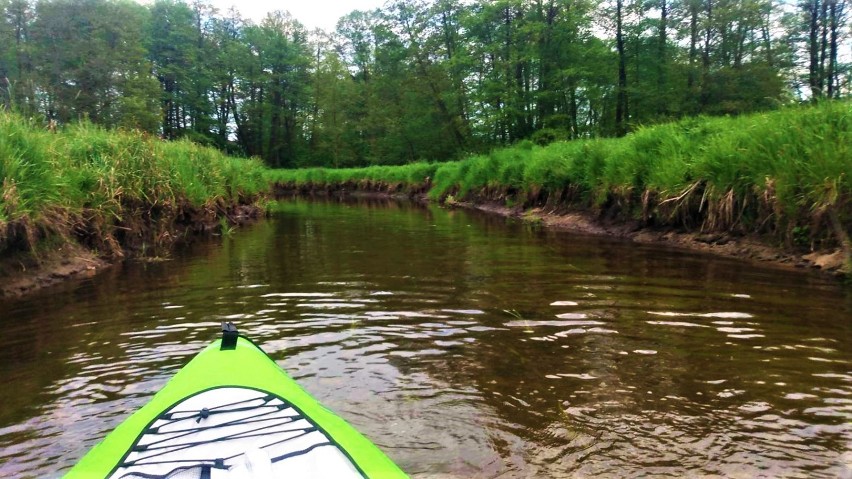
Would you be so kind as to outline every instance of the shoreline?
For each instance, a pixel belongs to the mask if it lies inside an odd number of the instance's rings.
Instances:
[[[508,207],[493,201],[453,201],[438,203],[447,208],[461,208],[540,224],[549,229],[584,235],[599,236],[627,240],[639,244],[664,246],[693,252],[738,259],[756,264],[792,271],[809,271],[840,281],[850,276],[850,271],[844,271],[845,253],[841,247],[804,253],[792,251],[769,243],[757,235],[740,235],[728,232],[687,232],[671,226],[647,226],[636,220],[606,219],[604,214],[570,207]],[[406,194],[401,188],[356,189],[352,190],[332,188],[310,189],[277,184],[274,188],[275,197],[291,196],[310,197],[350,197],[406,199],[423,204],[436,203],[423,192],[429,188],[419,187]]]
[[[523,209],[485,203],[458,202],[458,207],[480,211],[505,217],[540,223],[547,228],[572,233],[622,239],[645,245],[656,245],[729,258],[734,258],[759,264],[787,270],[814,271],[839,280],[846,278],[849,274],[843,271],[845,256],[841,248],[804,254],[788,251],[781,247],[770,245],[755,236],[738,236],[726,233],[683,232],[671,227],[647,227],[635,222],[603,221],[590,212],[582,211],[548,211],[540,207]]]
[[[35,253],[30,249],[8,252],[0,260],[0,300],[18,298],[71,280],[90,277],[123,261],[131,259],[153,259],[167,257],[175,247],[198,237],[215,234],[225,226],[242,226],[256,221],[261,216],[261,209],[254,200],[224,207],[208,208],[182,208],[158,220],[143,218],[134,222],[132,215],[125,217],[106,234],[93,233],[92,222],[98,222],[98,217],[78,226],[88,234],[67,240],[57,246]],[[108,246],[102,251],[99,246]]]
[[[35,119],[0,111],[0,157],[0,278],[0,297],[21,295],[116,264],[127,258],[164,256],[176,244],[198,234],[214,233],[258,214],[261,200],[268,195],[270,183],[264,177],[268,169],[258,159],[229,157],[219,150],[199,145],[188,140],[165,141],[139,130],[107,129],[83,121],[58,128],[45,129]]]
[[[70,280],[92,276],[112,266],[117,262],[98,256],[94,252],[76,244],[66,244],[40,258],[37,265],[26,266],[22,260],[18,261],[8,258],[2,261],[7,269],[17,266],[22,270],[17,274],[10,274],[0,277],[3,281],[0,287],[0,299],[15,298],[24,296],[42,289],[63,283]]]
[[[468,209],[508,218],[537,223],[550,229],[572,233],[621,239],[641,244],[663,246],[747,261],[762,265],[793,271],[814,271],[825,276],[841,280],[849,276],[844,270],[844,253],[840,248],[803,254],[768,244],[755,236],[739,236],[728,233],[683,232],[671,227],[645,227],[637,221],[604,220],[594,213],[581,210],[509,207],[493,202],[455,202],[441,203],[443,207]],[[168,240],[151,251],[140,249],[138,244],[123,242],[119,253],[101,254],[79,242],[69,242],[40,255],[37,259],[12,256],[0,259],[0,299],[19,298],[34,292],[75,279],[90,277],[122,261],[133,258],[156,258],[161,254],[168,255],[172,248],[195,237],[213,234],[221,228],[220,220],[224,220],[229,226],[241,226],[256,221],[262,212],[256,204],[242,204],[218,212],[215,216],[206,215],[202,218],[181,227],[172,227],[164,232]],[[434,203],[424,193],[407,194],[396,191],[341,191],[290,189],[275,185],[275,196],[328,197],[368,197],[388,199],[405,199],[423,204]],[[150,224],[144,228],[151,231],[158,229],[162,237],[163,231]]]

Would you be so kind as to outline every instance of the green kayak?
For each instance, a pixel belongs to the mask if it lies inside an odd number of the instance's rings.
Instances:
[[[252,341],[238,334],[234,325],[223,324],[223,337],[215,341],[184,366],[147,404],[128,418],[83,457],[65,478],[179,479],[256,478],[405,478],[406,474],[372,443],[342,419],[318,403],[281,369]]]

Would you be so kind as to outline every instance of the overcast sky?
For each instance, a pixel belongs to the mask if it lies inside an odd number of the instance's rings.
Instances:
[[[212,4],[224,14],[233,5],[241,12],[243,16],[249,18],[258,23],[265,17],[268,12],[276,10],[289,11],[292,15],[309,29],[321,28],[327,31],[333,31],[340,17],[355,10],[372,10],[383,5],[386,0],[280,0],[276,1],[260,0],[244,0],[240,1],[230,0],[212,0]]]

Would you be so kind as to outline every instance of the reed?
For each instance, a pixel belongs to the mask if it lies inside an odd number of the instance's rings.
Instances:
[[[289,170],[267,170],[265,177],[267,182],[291,185],[302,188],[321,189],[347,187],[357,189],[385,191],[407,189],[415,186],[421,188],[431,183],[436,171],[443,164],[422,162],[398,166],[389,166],[381,165],[359,168],[341,169],[312,168]]]
[[[69,239],[98,233],[104,240],[116,234],[116,227],[127,229],[137,219],[156,222],[168,218],[170,222],[191,209],[206,210],[247,201],[268,189],[263,166],[258,160],[229,158],[216,150],[199,146],[187,141],[165,142],[140,132],[128,131],[109,131],[85,122],[54,132],[14,114],[0,112],[0,252],[7,248],[22,250],[33,249],[35,240],[58,235]]]
[[[401,182],[406,188],[418,190],[429,177],[429,196],[440,201],[450,195],[456,200],[479,201],[503,201],[512,205],[532,206],[546,204],[601,210],[615,208],[621,216],[641,219],[649,224],[677,226],[696,230],[739,231],[771,234],[792,243],[794,231],[810,230],[810,242],[842,242],[852,223],[852,102],[827,102],[812,106],[791,106],[773,112],[729,118],[694,118],[640,129],[620,139],[593,139],[536,146],[526,142],[455,162],[337,170],[287,170],[270,172],[270,179],[282,184],[329,189],[341,184]]]

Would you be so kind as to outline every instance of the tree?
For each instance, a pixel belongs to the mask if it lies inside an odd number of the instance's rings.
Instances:
[[[209,72],[210,76],[209,96],[214,112],[210,127],[215,143],[219,148],[234,151],[238,150],[231,144],[232,128],[232,123],[238,120],[236,113],[237,108],[236,95],[238,72],[243,61],[248,55],[248,50],[241,38],[245,23],[236,10],[231,9],[226,17],[212,19],[208,51],[211,51]]]
[[[658,51],[657,94],[658,100],[657,113],[660,115],[666,115],[668,108],[668,94],[667,90],[668,76],[668,46],[668,37],[667,33],[668,23],[669,6],[667,0],[659,0],[660,15],[659,26]]]
[[[194,89],[192,85],[192,77],[193,65],[199,60],[196,54],[197,37],[193,10],[185,3],[172,0],[157,0],[151,8],[152,20],[150,24],[148,36],[149,40],[148,47],[149,56],[154,66],[154,72],[161,85],[162,91],[162,108],[163,112],[162,131],[164,137],[168,139],[180,138],[192,129],[192,106],[193,102],[190,98]]]
[[[618,55],[618,79],[617,88],[616,119],[616,134],[620,136],[626,134],[626,123],[629,118],[627,84],[625,44],[624,39],[623,24],[624,17],[623,0],[616,0],[616,47]]]
[[[332,47],[331,38],[318,39],[315,45],[316,51],[312,97],[313,103],[309,142],[310,156],[303,164],[315,166],[328,165],[335,167],[358,165],[358,158],[355,146],[348,138],[352,125],[349,115],[351,104],[355,96],[355,84],[346,65],[336,50]]]
[[[803,14],[807,39],[806,47],[808,59],[808,83],[813,101],[826,97],[831,98],[837,97],[841,71],[838,61],[839,38],[849,34],[849,24],[846,14],[847,1],[843,0],[808,0],[800,3],[800,8]]]
[[[840,65],[838,61],[839,42],[843,34],[842,30],[844,25],[846,25],[846,34],[848,39],[849,31],[849,19],[847,15],[847,2],[844,0],[835,0],[830,2],[829,9],[829,15],[827,29],[829,32],[829,62],[826,74],[827,82],[827,96],[830,98],[840,98]]]
[[[538,142],[625,134],[634,126],[695,114],[735,114],[768,109],[786,101],[844,97],[850,93],[850,66],[843,46],[850,35],[848,0],[800,0],[794,8],[773,0],[612,0],[602,3],[585,0],[393,0],[378,10],[351,13],[340,19],[335,32],[308,32],[286,12],[274,12],[257,26],[233,11],[220,13],[206,0],[159,0],[144,6],[125,0],[0,0],[0,109],[14,108],[63,123],[85,118],[108,127],[139,128],[161,134],[165,139],[186,138],[239,154],[262,157],[271,166],[394,164],[428,159],[442,160],[528,139]]]
[[[27,0],[7,0],[0,4],[3,13],[0,31],[3,41],[0,50],[0,69],[4,72],[5,96],[5,102],[26,114],[31,114],[36,111],[35,90],[35,83],[33,72],[30,31],[35,11]]]
[[[84,118],[106,126],[138,127],[151,130],[155,127],[150,123],[151,99],[155,98],[156,90],[150,75],[150,66],[145,59],[143,26],[147,21],[147,10],[138,4],[128,1],[89,0],[84,2],[41,1],[36,5],[36,17],[31,27],[33,60],[33,81],[39,85],[37,99],[47,118],[64,123]]]
[[[275,167],[293,167],[297,165],[297,156],[303,149],[303,139],[301,135],[302,115],[308,103],[309,67],[311,57],[304,28],[286,12],[274,12],[269,14],[259,26],[246,28],[245,37],[251,53],[251,58],[242,73],[244,77],[241,83],[244,90],[240,107],[238,125],[238,136],[247,153],[259,155]]]
[[[11,109],[11,84],[9,78],[11,74],[10,69],[14,59],[14,54],[13,45],[15,45],[14,36],[11,28],[4,18],[0,18],[0,49],[0,109],[5,110]],[[5,13],[8,7],[8,0],[4,0],[0,2],[0,12]]]

